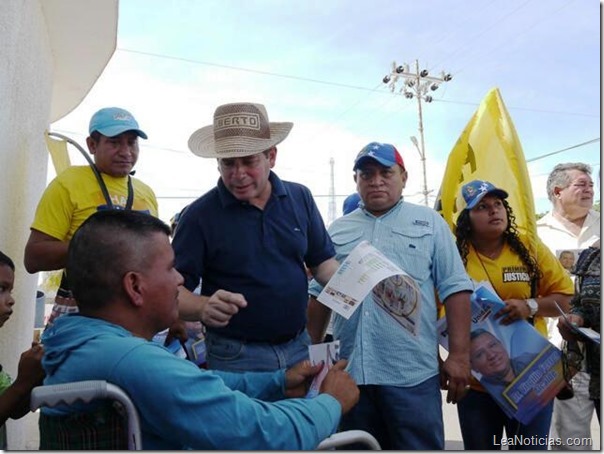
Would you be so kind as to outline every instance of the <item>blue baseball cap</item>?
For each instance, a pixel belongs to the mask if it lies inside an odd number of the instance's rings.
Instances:
[[[360,195],[356,192],[355,192],[346,197],[346,198],[343,203],[343,213],[344,215],[349,213],[353,211],[358,207],[360,206],[361,199]]]
[[[371,159],[386,167],[391,167],[396,164],[400,165],[404,171],[405,169],[403,159],[397,150],[393,145],[389,144],[375,142],[371,142],[362,149],[358,154],[355,160],[353,171],[355,171],[365,162]]]
[[[146,134],[140,129],[137,122],[131,113],[124,109],[116,107],[109,107],[98,110],[91,118],[89,126],[89,133],[96,131],[107,137],[114,137],[127,131],[134,131],[140,137],[144,139],[148,138]]]
[[[494,186],[492,183],[484,180],[474,180],[462,186],[461,194],[466,205],[463,209],[467,209],[469,210],[473,208],[481,201],[483,197],[489,194],[492,194],[505,200],[508,196],[507,192]]]

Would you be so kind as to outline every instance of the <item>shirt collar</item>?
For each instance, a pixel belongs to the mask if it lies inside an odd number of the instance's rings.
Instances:
[[[371,213],[367,210],[366,209],[364,204],[362,201],[359,206],[366,215],[377,219],[380,218],[384,218],[390,215],[395,212],[399,212],[398,211],[404,202],[403,196],[401,195],[400,199],[386,212],[380,215],[381,216],[376,216]]]

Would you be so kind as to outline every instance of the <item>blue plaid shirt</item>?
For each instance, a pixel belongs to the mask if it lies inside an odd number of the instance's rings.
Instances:
[[[376,304],[371,301],[371,293],[348,320],[334,312],[333,337],[340,340],[341,357],[349,359],[348,370],[358,384],[372,385],[415,386],[439,373],[437,356],[438,344],[436,327],[437,313],[435,290],[442,302],[452,294],[463,291],[472,291],[473,287],[467,275],[448,226],[438,213],[427,207],[406,203],[401,199],[390,211],[377,218],[362,208],[338,219],[331,224],[329,231],[335,246],[337,261],[342,262],[360,241],[367,240],[417,281],[421,292],[421,310],[419,331],[416,338]],[[322,288],[313,280],[309,292],[316,297]]]

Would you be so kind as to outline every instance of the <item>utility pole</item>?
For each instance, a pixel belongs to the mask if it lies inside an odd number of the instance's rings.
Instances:
[[[399,90],[407,99],[416,98],[418,103],[419,124],[418,129],[420,137],[420,142],[419,146],[417,140],[414,135],[410,138],[418,152],[422,163],[423,175],[423,187],[422,192],[424,196],[424,203],[428,207],[428,193],[427,184],[426,161],[422,108],[422,101],[430,103],[433,99],[429,92],[437,90],[441,83],[450,81],[452,78],[451,74],[442,71],[440,77],[429,76],[428,70],[424,69],[420,71],[418,61],[416,58],[414,70],[411,70],[408,64],[398,66],[393,61],[391,72],[382,79],[383,83],[388,85],[391,91],[394,92],[397,82],[402,79],[404,83]]]
[[[331,157],[329,162],[330,166],[330,185],[329,190],[328,213],[328,226],[335,220],[336,216],[335,188],[335,174],[334,169],[335,165],[335,161],[333,157]]]

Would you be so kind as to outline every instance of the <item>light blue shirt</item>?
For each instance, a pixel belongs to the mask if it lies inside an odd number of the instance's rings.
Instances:
[[[178,357],[159,344],[135,336],[124,328],[104,320],[69,313],[57,319],[53,325],[45,330],[42,337],[45,351],[42,363],[46,373],[44,385],[59,384],[83,380],[105,380],[122,388],[136,405],[140,418],[143,449],[148,450],[261,450],[312,450],[324,439],[337,430],[342,409],[340,403],[331,395],[323,393],[311,399],[285,399],[285,370],[266,372],[233,372],[202,370],[191,362]],[[79,401],[68,407],[43,408],[42,412],[51,415],[61,415],[90,411],[99,401],[88,404]]]
[[[328,229],[336,249],[336,259],[341,263],[360,241],[367,240],[418,282],[421,294],[420,324],[417,337],[413,336],[392,317],[371,300],[371,293],[348,320],[334,312],[333,332],[335,339],[339,339],[341,356],[349,360],[348,371],[359,384],[372,385],[415,386],[438,374],[437,350],[438,346],[436,325],[437,313],[435,289],[442,302],[452,294],[463,291],[472,291],[473,287],[468,277],[448,226],[438,213],[427,207],[407,203],[401,199],[389,212],[377,217],[360,208],[334,221]],[[310,295],[317,296],[322,287],[314,280],[309,289]]]

